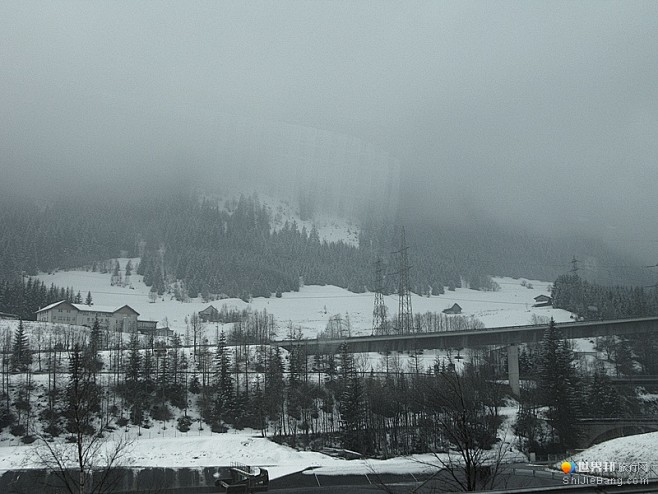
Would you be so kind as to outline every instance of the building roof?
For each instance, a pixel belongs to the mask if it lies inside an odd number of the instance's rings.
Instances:
[[[82,304],[70,304],[78,310],[82,312],[95,312],[112,313],[116,311],[119,307],[108,306],[104,306],[92,305],[90,306]]]
[[[541,300],[551,300],[551,297],[543,294],[542,294],[535,297],[534,296],[534,300],[538,301]]]
[[[457,311],[461,312],[462,309],[460,305],[456,303],[454,303],[451,307],[443,310],[443,313],[453,313],[456,311]]]
[[[60,301],[49,305],[37,311],[37,313],[43,312],[49,310],[58,306],[61,304],[66,304],[71,306],[77,310],[81,312],[105,313],[112,314],[116,312],[125,307],[126,307],[138,315],[140,314],[131,307],[127,305],[115,306],[103,306],[91,305],[91,306],[80,304],[73,304],[66,301]]]
[[[77,309],[82,312],[99,312],[108,313],[112,314],[124,308],[127,308],[139,316],[139,313],[133,309],[133,308],[126,304],[119,306],[103,306],[91,305],[91,306],[80,304],[71,304]]]
[[[36,311],[36,313],[43,312],[51,309],[61,304],[68,303],[68,302],[63,300],[48,305]]]

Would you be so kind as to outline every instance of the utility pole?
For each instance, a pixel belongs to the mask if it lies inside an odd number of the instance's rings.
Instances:
[[[393,253],[398,255],[398,270],[399,280],[398,289],[399,305],[397,327],[398,334],[407,334],[412,332],[413,326],[413,321],[411,297],[409,283],[409,274],[411,267],[408,261],[408,248],[406,244],[405,233],[404,227],[402,227],[401,234],[400,250]]]
[[[577,276],[579,268],[578,267],[578,262],[579,262],[575,256],[574,255],[571,262],[572,266],[570,273]]]
[[[372,334],[375,335],[387,334],[387,309],[383,299],[383,283],[382,260],[379,256],[375,263],[375,288],[374,286],[375,295],[373,313],[373,321]]]

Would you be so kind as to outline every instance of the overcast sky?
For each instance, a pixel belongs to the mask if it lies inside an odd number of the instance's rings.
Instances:
[[[168,175],[221,167],[215,152],[219,118],[228,123],[235,117],[323,129],[367,141],[400,161],[403,175],[401,204],[425,217],[487,215],[514,221],[580,228],[634,244],[657,246],[658,221],[658,1],[648,1],[388,2],[384,1],[132,2],[1,2],[0,13],[0,161],[5,189],[21,182],[37,190],[74,192],[71,181],[85,183],[121,179],[141,168]]]

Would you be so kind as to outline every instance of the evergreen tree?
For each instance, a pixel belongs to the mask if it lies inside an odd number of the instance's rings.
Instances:
[[[282,419],[284,402],[284,368],[282,356],[279,347],[269,347],[266,360],[264,393],[265,401],[264,411],[269,420],[276,423]],[[281,430],[281,425],[278,426],[279,430]]]
[[[353,358],[350,358],[345,361],[346,368],[340,370],[345,380],[340,398],[340,402],[339,409],[341,417],[341,425],[343,436],[343,444],[345,448],[364,453],[369,453],[369,446],[366,442],[366,422],[365,391],[363,382],[359,377],[355,368]]]
[[[568,342],[563,336],[561,331],[551,318],[540,345],[538,356],[538,395],[541,404],[548,407],[546,416],[553,430],[557,432],[560,445],[564,448],[568,448],[576,444],[578,432],[576,427],[574,418],[578,417],[579,410],[577,398],[578,381],[575,369],[573,365],[574,358]]]
[[[83,435],[89,435],[94,433],[95,429],[93,424],[95,420],[95,415],[100,409],[100,390],[93,380],[90,372],[84,367],[84,350],[79,343],[76,343],[69,357],[69,381],[67,387],[67,408],[68,430],[79,438]]]
[[[628,339],[621,337],[615,347],[615,364],[617,375],[631,376],[634,372],[634,362],[632,350]]]
[[[604,369],[602,365],[598,365],[594,373],[588,381],[586,389],[586,394],[587,398],[584,403],[585,414],[590,417],[600,417],[607,418],[618,417],[622,412],[622,407],[618,395]]]
[[[261,384],[261,379],[257,376],[253,392],[250,398],[249,412],[249,422],[247,426],[261,431],[262,437],[265,437],[266,422],[265,409],[265,399]]]
[[[125,374],[126,382],[129,384],[135,384],[139,381],[141,370],[142,358],[140,352],[139,338],[136,331],[133,331],[130,336],[129,347],[128,361]]]
[[[91,306],[93,303],[92,296],[90,291],[89,290],[85,300],[85,304],[88,306]]]
[[[13,350],[12,355],[11,364],[13,371],[25,371],[32,362],[32,354],[30,349],[29,342],[24,330],[23,320],[21,319],[14,335],[14,340],[12,350]]]
[[[91,375],[95,382],[97,374],[101,369],[103,365],[103,361],[100,357],[99,352],[101,348],[101,330],[98,318],[95,318],[90,334],[89,343],[85,349],[84,356],[84,363],[85,367]]]
[[[154,381],[154,365],[153,350],[147,348],[143,353],[143,357],[141,360],[141,373],[142,381],[146,388],[150,388]]]
[[[230,367],[231,363],[226,346],[226,337],[223,330],[219,335],[217,347],[214,359],[214,377],[215,399],[213,417],[217,425],[221,425],[221,422],[233,421],[234,397],[234,390]]]
[[[167,351],[164,351],[158,358],[158,374],[157,378],[159,386],[160,401],[163,408],[164,408],[167,394],[167,391],[170,387],[172,380],[169,357]]]
[[[111,285],[113,286],[121,284],[121,274],[120,265],[118,261],[119,260],[116,260],[114,265],[111,277]]]
[[[198,375],[195,370],[190,380],[189,388],[189,392],[195,395],[199,394],[201,391],[201,385],[200,380]]]

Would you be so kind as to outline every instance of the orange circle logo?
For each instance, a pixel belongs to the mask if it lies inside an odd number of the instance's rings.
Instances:
[[[567,461],[563,461],[561,464],[561,468],[564,473],[567,474],[572,473],[575,469],[575,464],[572,462]]]

